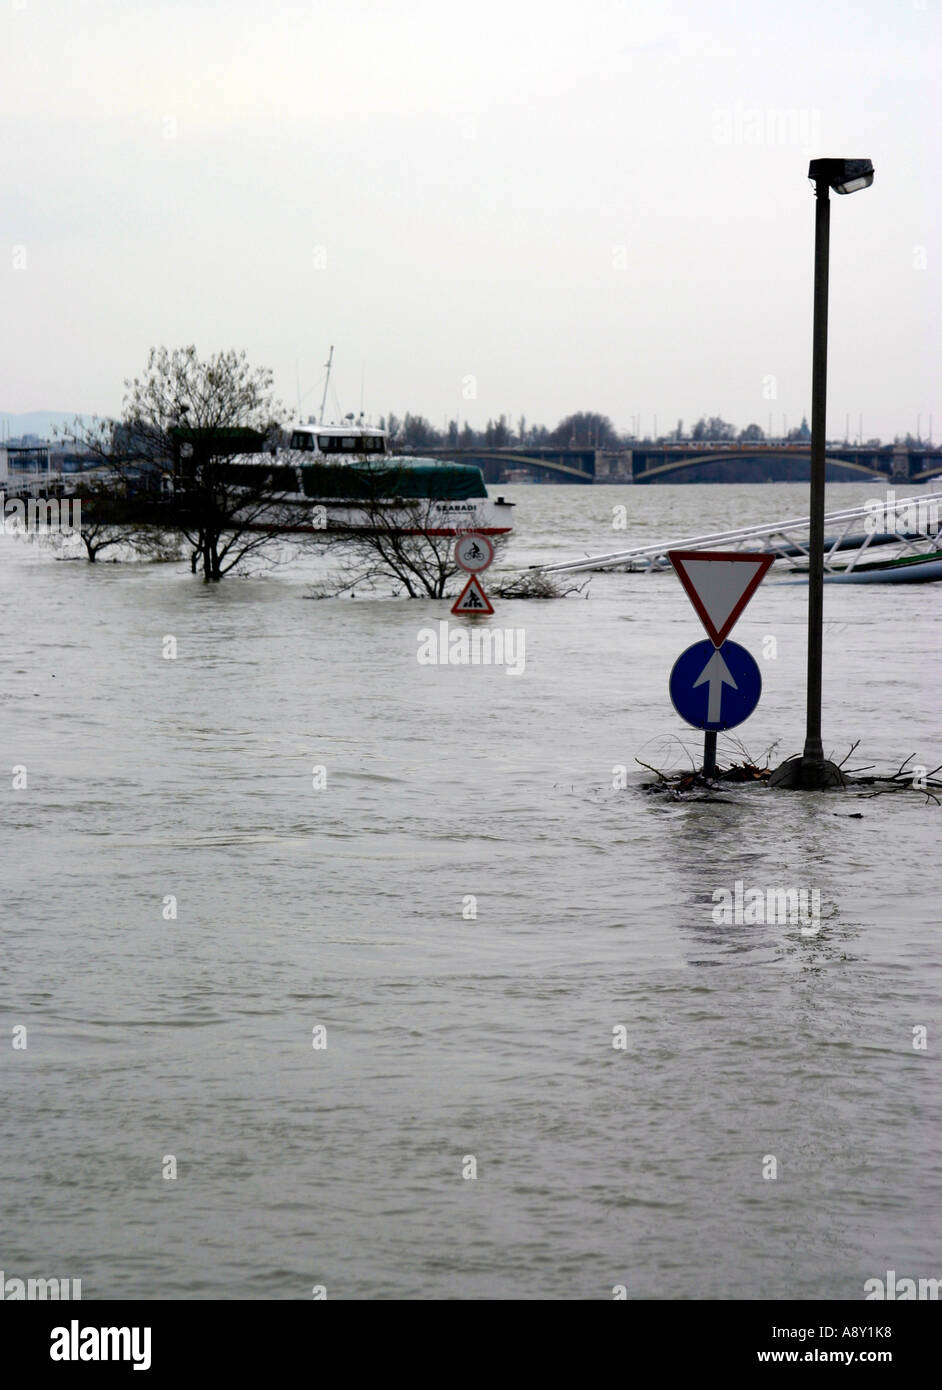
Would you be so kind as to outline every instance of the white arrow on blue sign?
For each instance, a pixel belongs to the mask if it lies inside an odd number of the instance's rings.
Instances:
[[[745,721],[757,706],[761,692],[761,677],[757,663],[745,648],[729,639],[717,648],[709,640],[696,643],[686,649],[675,662],[669,681],[670,696],[676,712],[691,726],[710,731],[730,729]]]

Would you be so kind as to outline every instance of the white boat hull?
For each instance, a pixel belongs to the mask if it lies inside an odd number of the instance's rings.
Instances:
[[[410,504],[394,500],[377,504],[369,509],[339,502],[335,499],[319,501],[315,498],[286,498],[284,503],[297,512],[297,522],[272,521],[271,528],[301,533],[390,530],[402,533],[441,536],[455,536],[469,531],[494,536],[509,534],[513,528],[513,504],[500,499],[477,498],[460,501],[431,500],[421,499]],[[268,529],[263,519],[259,519],[258,529]]]
[[[469,531],[487,535],[508,534],[513,528],[513,504],[484,498],[459,501],[432,500],[413,506],[397,506],[394,502],[383,508],[383,524],[408,532],[446,536],[456,535]],[[326,530],[369,530],[375,528],[376,518],[364,509],[327,502],[322,505],[326,515]]]

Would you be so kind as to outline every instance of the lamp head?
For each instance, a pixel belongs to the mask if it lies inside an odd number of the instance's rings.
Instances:
[[[838,159],[824,158],[810,161],[808,177],[816,182],[824,181],[838,194],[848,194],[871,185],[873,181],[874,171],[872,163],[869,159]]]

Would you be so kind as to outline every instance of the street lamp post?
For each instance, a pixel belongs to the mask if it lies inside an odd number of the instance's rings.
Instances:
[[[810,161],[808,176],[816,186],[811,433],[807,697],[805,745],[801,757],[788,760],[773,772],[770,785],[788,788],[819,789],[845,784],[843,774],[835,764],[825,759],[821,736],[825,482],[826,464],[826,414],[830,188],[839,194],[847,194],[869,186],[873,180],[873,166],[869,159],[819,159]]]

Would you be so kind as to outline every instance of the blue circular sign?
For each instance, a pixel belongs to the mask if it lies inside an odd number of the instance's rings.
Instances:
[[[676,661],[670,675],[669,688],[673,706],[682,719],[693,726],[705,730],[724,730],[737,726],[748,718],[757,706],[761,692],[761,678],[758,666],[751,654],[739,644],[727,639],[718,649],[708,639],[688,647]]]

